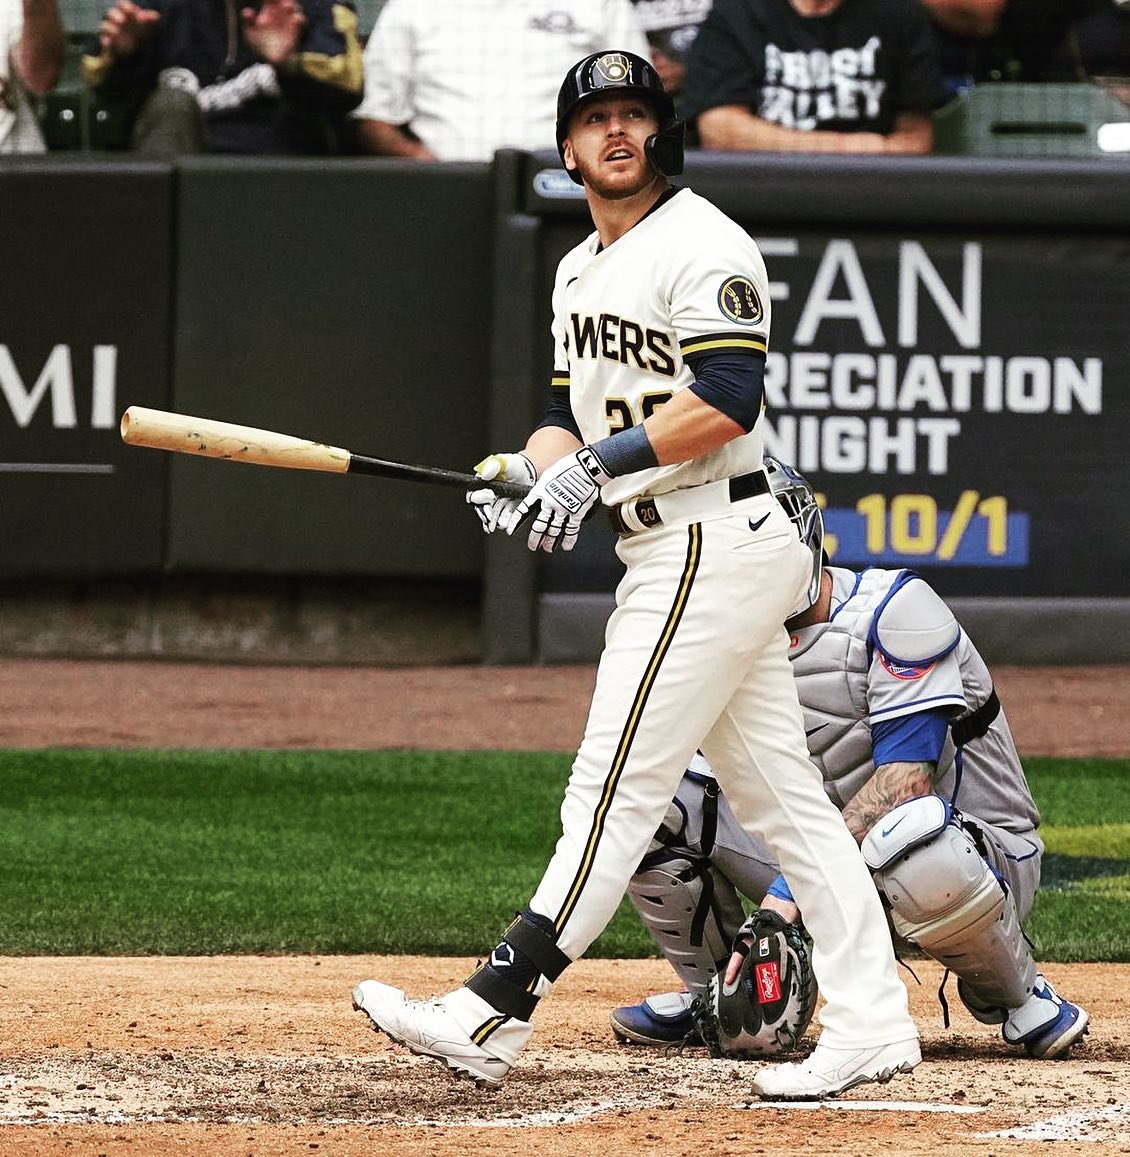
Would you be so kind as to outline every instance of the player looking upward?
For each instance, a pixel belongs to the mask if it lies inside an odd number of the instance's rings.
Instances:
[[[617,552],[626,569],[607,631],[588,719],[561,807],[562,834],[538,888],[484,964],[459,988],[430,1003],[408,1000],[400,990],[370,979],[356,986],[353,1002],[386,1034],[480,1082],[498,1083],[531,1035],[533,1010],[568,964],[582,955],[611,918],[697,747],[707,754],[739,824],[771,846],[793,888],[814,941],[813,968],[825,999],[817,1048],[803,1064],[775,1063],[754,1076],[754,1091],[765,1097],[816,1098],[911,1069],[920,1062],[919,1044],[877,895],[859,851],[809,759],[783,623],[802,601],[812,579],[813,559],[768,486],[760,422],[769,320],[767,271],[749,234],[707,201],[667,179],[683,170],[683,129],[651,64],[632,53],[611,50],[586,57],[567,73],[558,98],[557,137],[563,164],[585,193],[596,231],[560,261],[553,293],[554,372],[548,412],[521,452],[494,454],[477,472],[534,484],[520,503],[471,492],[486,529],[513,533],[532,515],[526,543],[533,550],[571,549],[587,514],[603,501],[619,531]]]

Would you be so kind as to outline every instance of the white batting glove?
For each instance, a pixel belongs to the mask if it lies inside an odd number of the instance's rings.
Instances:
[[[506,534],[513,534],[526,515],[537,507],[537,512],[527,540],[528,549],[551,552],[559,545],[566,551],[573,549],[583,521],[600,498],[600,488],[612,478],[591,446],[583,446],[579,450],[560,459],[546,470],[527,496],[517,504],[505,526]]]
[[[514,482],[532,486],[537,478],[537,472],[529,458],[524,453],[499,453],[490,455],[474,467],[474,473],[485,480],[496,480]],[[489,487],[466,492],[466,501],[471,504],[483,527],[484,533],[493,533],[518,504],[518,500],[500,496]]]

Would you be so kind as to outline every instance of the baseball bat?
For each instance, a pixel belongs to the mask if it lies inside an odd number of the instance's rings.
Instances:
[[[131,405],[126,410],[121,420],[121,437],[126,444],[274,467],[336,473],[358,473],[470,489],[487,487],[506,498],[522,498],[530,491],[526,484],[482,479],[474,474],[421,465],[413,465],[357,454],[346,449],[285,434],[211,419]]]

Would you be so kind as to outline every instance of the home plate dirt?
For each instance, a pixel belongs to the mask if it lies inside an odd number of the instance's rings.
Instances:
[[[611,1008],[672,986],[664,961],[582,961],[571,967],[538,1012],[534,1037],[507,1081],[492,1092],[450,1079],[444,1067],[392,1045],[350,1007],[356,981],[373,976],[427,997],[457,985],[477,963],[471,959],[386,957],[0,958],[0,1154],[457,1154],[699,1157],[746,1154],[1130,1154],[1130,965],[1048,965],[1057,988],[1091,1012],[1092,1032],[1067,1062],[1032,1062],[967,1015],[950,986],[951,1027],[945,1030],[936,996],[942,970],[918,958],[904,975],[923,1040],[924,1063],[913,1074],[815,1106],[769,1105],[750,1099],[751,1062],[713,1061],[702,1049],[656,1052],[616,1045],[607,1023]],[[0,673],[5,709],[0,744],[7,746],[422,746],[568,749],[575,745],[593,675],[589,669],[507,669],[492,680],[470,670],[396,671],[8,662]],[[998,672],[998,683],[1023,753],[1127,755],[1130,681],[1124,668]],[[285,719],[290,745],[263,741]],[[529,717],[552,719],[553,733],[531,733]]]
[[[951,1002],[952,1028],[944,1030],[935,996],[941,970],[928,960],[912,962],[922,985],[909,981],[912,1008],[924,1033],[924,1062],[912,1076],[853,1090],[849,1099],[813,1107],[763,1105],[749,1095],[753,1063],[713,1060],[701,1049],[655,1052],[615,1044],[606,1017],[614,1005],[669,984],[666,966],[658,961],[582,961],[570,969],[540,1013],[534,1039],[505,1084],[490,1092],[450,1078],[445,1068],[390,1044],[351,1005],[349,990],[358,979],[374,975],[424,997],[455,985],[473,968],[474,960],[388,957],[0,959],[0,1152],[55,1153],[487,1153],[569,1152],[578,1154],[808,1152],[989,1153],[1130,1151],[1130,1012],[1125,969],[1093,965],[1055,966],[1055,981],[1091,1011],[1094,1029],[1072,1060],[1051,1063],[1025,1060]]]

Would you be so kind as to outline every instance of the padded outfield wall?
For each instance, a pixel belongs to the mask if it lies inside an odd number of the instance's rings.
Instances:
[[[493,165],[429,165],[357,159],[323,162],[200,159],[166,166],[125,160],[19,160],[0,169],[0,578],[6,619],[42,583],[168,584],[187,575],[206,582],[434,581],[482,591],[481,657],[491,661],[592,660],[618,572],[604,523],[591,522],[572,556],[532,558],[514,542],[485,542],[456,494],[413,484],[259,470],[122,447],[116,423],[132,402],[285,430],[384,457],[465,469],[487,450],[518,445],[539,412],[550,372],[549,289],[556,260],[591,228],[583,202],[550,155],[500,154]],[[740,221],[760,242],[770,271],[773,323],[767,388],[769,448],[798,463],[824,496],[836,562],[912,566],[955,602],[990,658],[1021,662],[1123,661],[1130,657],[1127,524],[1121,495],[1127,476],[1130,169],[1113,159],[690,157],[685,180]]]

